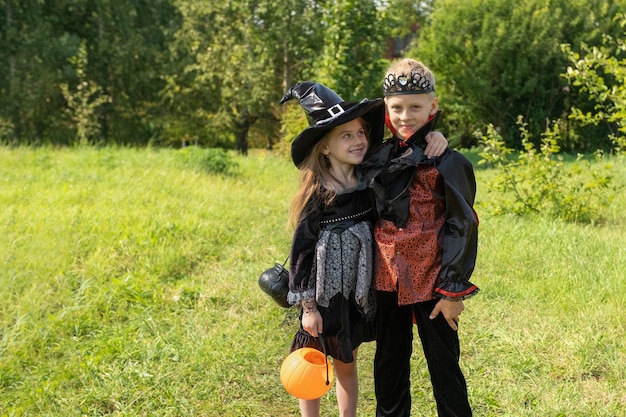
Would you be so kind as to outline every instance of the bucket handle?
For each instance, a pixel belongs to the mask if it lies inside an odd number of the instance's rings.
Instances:
[[[329,369],[328,354],[327,356],[326,349],[324,339],[322,333],[318,334],[319,339],[322,349],[322,351],[324,355],[326,367],[326,385],[330,385],[329,374]]]

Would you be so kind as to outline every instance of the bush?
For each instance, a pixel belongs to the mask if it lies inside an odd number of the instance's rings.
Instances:
[[[180,149],[178,152],[178,161],[182,163],[184,167],[215,174],[232,174],[238,165],[225,150],[217,148],[211,148],[207,149],[191,146]]]
[[[579,154],[573,163],[564,163],[563,155],[559,154],[561,138],[559,124],[555,123],[543,133],[539,150],[535,146],[523,120],[520,116],[518,122],[523,150],[518,153],[505,145],[503,138],[492,125],[488,125],[486,134],[475,133],[484,149],[479,155],[483,158],[478,164],[489,164],[498,170],[498,175],[488,183],[491,192],[496,192],[501,195],[491,200],[494,207],[486,208],[493,214],[513,213],[522,215],[533,214],[548,215],[572,222],[593,223],[602,222],[602,210],[608,206],[613,199],[614,193],[606,191],[617,191],[618,186],[613,185],[612,163],[604,161],[603,151],[596,151],[594,165]]]

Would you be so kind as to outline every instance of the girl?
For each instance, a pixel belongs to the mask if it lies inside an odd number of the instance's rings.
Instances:
[[[323,351],[319,337],[323,333],[326,351],[333,359],[338,407],[342,417],[356,416],[358,385],[356,354],[360,343],[374,339],[369,328],[375,312],[375,296],[372,271],[372,228],[374,216],[370,194],[357,166],[362,162],[369,148],[368,129],[373,128],[369,135],[376,140],[382,140],[384,112],[382,100],[364,100],[358,104],[345,102],[331,90],[319,83],[303,82],[291,87],[281,102],[297,98],[309,117],[310,125],[292,143],[292,160],[302,172],[301,185],[293,200],[289,219],[295,230],[291,251],[289,302],[299,307],[301,312],[301,326],[292,343],[292,351],[304,347],[313,347]],[[300,409],[303,417],[320,416],[320,399],[312,400],[300,400]]]

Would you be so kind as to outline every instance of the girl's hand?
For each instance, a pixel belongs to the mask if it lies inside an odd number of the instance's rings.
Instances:
[[[323,320],[318,310],[311,312],[304,311],[302,318],[302,326],[304,330],[314,337],[318,337],[321,332],[322,334],[323,326]]]
[[[433,131],[428,133],[425,138],[427,144],[426,148],[424,152],[427,157],[431,158],[441,156],[444,152],[448,146],[448,142],[444,135],[437,131]]]

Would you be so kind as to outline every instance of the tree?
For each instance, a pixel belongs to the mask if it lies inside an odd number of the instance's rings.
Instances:
[[[113,0],[101,0],[97,2],[81,2],[80,7],[74,6],[70,12],[83,23],[75,29],[82,39],[87,39],[88,50],[90,58],[90,71],[96,83],[112,98],[111,103],[102,107],[100,114],[100,123],[103,137],[107,138],[109,142],[118,142],[145,145],[162,134],[161,120],[164,111],[160,104],[160,93],[165,87],[163,76],[169,69],[170,59],[169,49],[173,33],[182,23],[171,0],[155,0],[147,2],[121,2]]]
[[[295,82],[310,79],[325,83],[336,90],[347,101],[380,95],[380,84],[385,64],[381,59],[384,46],[380,16],[376,1],[341,0],[337,2],[289,0],[280,3],[268,0],[244,0],[204,3],[182,0],[176,3],[183,18],[183,25],[176,35],[176,52],[181,59],[189,58],[181,69],[171,74],[164,94],[178,122],[172,120],[171,125],[179,132],[189,132],[186,136],[201,143],[218,144],[232,143],[241,153],[246,153],[251,135],[256,131],[266,138],[265,146],[271,147],[279,136],[278,129],[283,108],[278,105],[282,94]],[[179,123],[187,118],[186,126],[195,126],[195,134]],[[287,133],[288,140],[294,137]]]
[[[307,52],[302,57],[308,57],[308,64],[304,59],[298,64],[300,77],[295,80],[313,80],[324,84],[333,89],[346,101],[358,101],[366,97],[371,98],[380,97],[382,92],[381,84],[387,62],[384,58],[384,35],[389,25],[385,13],[386,7],[377,7],[381,2],[373,1],[342,0],[333,2],[321,2],[311,10],[311,20],[315,25],[308,30],[316,38],[312,47],[299,41],[295,46]],[[281,133],[284,139],[283,148],[287,148],[291,141],[307,124],[303,111],[294,101],[283,108],[281,123]]]
[[[563,45],[563,48],[569,59],[571,64],[567,69],[565,76],[572,85],[588,95],[594,104],[593,111],[584,111],[577,107],[572,108],[570,117],[584,124],[597,125],[601,123],[607,123],[611,128],[610,138],[614,144],[616,153],[623,155],[626,149],[626,14],[619,14],[616,19],[624,31],[620,37],[614,38],[605,34],[602,45],[598,47],[590,47],[585,44],[581,44],[582,54],[573,51],[570,45]]]
[[[168,94],[172,99],[168,102],[174,106],[177,97],[186,100],[184,107],[198,109],[190,116],[197,121],[194,125],[198,127],[198,139],[214,134],[223,142],[234,136],[235,147],[245,155],[248,149],[248,137],[251,127],[260,119],[275,119],[273,110],[280,99],[282,72],[278,72],[277,58],[284,54],[278,53],[280,44],[269,42],[277,39],[274,27],[290,11],[283,9],[274,2],[267,0],[250,1],[242,0],[227,2],[212,2],[178,1],[178,8],[183,17],[183,27],[176,33],[178,54],[188,54],[191,58],[182,69],[183,76],[171,74]]]
[[[406,49],[415,38],[422,27],[426,25],[429,20],[432,13],[434,0],[424,0],[420,1],[408,0],[387,0],[378,2],[381,4],[380,10],[381,16],[379,25],[385,29],[388,48],[394,48],[391,52],[392,58],[407,53]]]
[[[383,32],[387,26],[383,24],[382,14],[377,8],[377,1],[351,0],[341,0],[327,3],[321,14],[320,25],[324,35],[321,53],[314,66],[314,70],[310,77],[331,87],[345,100],[352,101],[358,101],[365,97],[373,98],[381,96],[382,91],[381,84],[387,62],[382,59],[385,45]]]
[[[566,109],[567,90],[565,81],[560,75],[567,67],[567,60],[560,48],[561,43],[579,44],[583,40],[595,45],[599,42],[603,31],[609,33],[614,32],[616,25],[610,20],[619,6],[616,1],[584,0],[529,0],[521,3],[504,0],[471,0],[460,2],[442,0],[435,3],[431,24],[426,26],[409,54],[422,60],[433,69],[438,79],[438,87],[444,118],[443,123],[449,129],[448,136],[466,146],[476,144],[472,132],[488,122],[509,142],[516,140],[516,120],[519,115],[523,116],[533,137],[538,137],[546,126],[546,121],[561,117]]]
[[[76,73],[67,60],[77,55],[83,40],[90,58],[88,71],[91,80],[99,85],[112,99],[111,103],[98,108],[98,135],[105,140],[128,143],[145,144],[158,132],[158,94],[163,88],[164,65],[168,62],[169,31],[177,26],[177,16],[169,0],[157,0],[149,2],[117,2],[109,0],[94,2],[83,0],[61,0],[53,2],[34,0],[0,0],[0,8],[4,15],[0,22],[0,94],[0,119],[8,121],[15,141],[21,143],[47,143],[66,144],[73,135],[64,122],[63,113],[66,103],[61,88],[64,84],[73,89],[79,82]]]
[[[0,111],[3,119],[8,120],[13,130],[12,134],[14,142],[40,143],[54,136],[54,131],[64,132],[60,123],[60,91],[58,85],[62,77],[62,71],[72,53],[73,48],[77,48],[79,41],[66,33],[60,32],[55,25],[55,16],[51,15],[45,3],[33,0],[25,1],[6,0],[2,2],[3,19],[0,19],[0,42],[3,46],[0,50]]]

